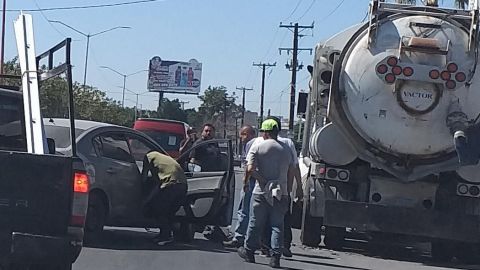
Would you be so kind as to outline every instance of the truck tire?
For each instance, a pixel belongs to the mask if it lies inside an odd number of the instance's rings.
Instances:
[[[308,247],[314,247],[314,248],[318,247],[321,241],[321,230],[323,222],[323,219],[319,217],[314,217],[310,215],[310,205],[309,200],[304,200],[303,207],[302,219],[301,230],[301,234],[300,239],[302,244]]]
[[[343,247],[345,243],[345,239],[346,229],[342,227],[333,227],[327,226],[325,229],[324,245],[329,249],[336,250],[341,250]]]
[[[89,197],[88,209],[87,214],[85,229],[87,233],[102,233],[106,220],[107,212],[107,208],[104,201],[101,196],[97,193],[91,193]]]
[[[438,262],[450,262],[454,256],[455,246],[454,244],[447,241],[432,241],[431,244],[431,256],[433,261]]]

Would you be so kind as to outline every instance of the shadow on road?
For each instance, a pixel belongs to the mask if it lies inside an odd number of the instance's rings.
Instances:
[[[294,258],[284,258],[284,260],[292,262],[296,262],[310,264],[321,266],[333,267],[338,268],[344,269],[363,270],[371,270],[366,268],[361,268],[349,266],[345,266],[337,264],[333,264],[329,263],[314,261],[302,260]]]
[[[189,243],[174,243],[170,245],[163,246],[159,246],[152,240],[155,234],[139,231],[134,231],[118,229],[111,229],[103,231],[101,234],[94,237],[88,237],[85,242],[85,247],[92,248],[115,250],[196,250],[220,253],[229,253],[229,251],[225,250],[221,244],[212,242],[205,239],[196,239]]]
[[[347,241],[345,248],[341,251],[348,253],[355,253],[376,258],[400,261],[418,263],[428,266],[456,269],[473,270],[480,270],[480,265],[463,265],[459,262],[438,263],[433,261],[428,251],[418,248],[413,245],[402,244],[384,243],[380,245],[376,244],[372,244],[362,241]]]

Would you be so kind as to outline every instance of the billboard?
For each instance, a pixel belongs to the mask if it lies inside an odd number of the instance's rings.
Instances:
[[[180,93],[189,94],[198,94],[200,91],[202,64],[197,61],[194,58],[187,62],[175,61],[167,61],[163,60],[158,56],[156,56],[151,59],[149,63],[148,86],[148,90],[154,92]]]

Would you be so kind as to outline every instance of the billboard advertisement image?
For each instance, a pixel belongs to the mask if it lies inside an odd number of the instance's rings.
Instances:
[[[200,90],[202,67],[201,63],[194,59],[187,62],[175,61],[166,61],[157,56],[156,56],[151,59],[149,64],[148,85],[148,90],[154,92],[180,93],[189,94],[198,94]]]

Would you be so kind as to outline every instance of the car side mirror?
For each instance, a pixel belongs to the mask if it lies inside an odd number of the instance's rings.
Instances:
[[[47,138],[47,142],[49,154],[54,154],[56,153],[56,149],[55,140],[51,138]]]

